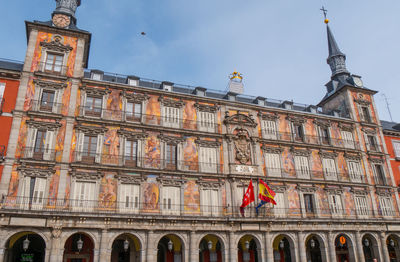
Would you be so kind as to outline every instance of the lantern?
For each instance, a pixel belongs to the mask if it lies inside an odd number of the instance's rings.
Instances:
[[[370,244],[368,239],[366,237],[364,240],[364,244],[367,248],[369,245]]]
[[[246,250],[249,250],[249,243],[250,245],[249,241],[245,241],[245,246]]]
[[[169,240],[168,245],[168,250],[171,251],[172,251],[173,247],[173,244],[171,240]]]
[[[123,244],[124,251],[127,252],[129,248],[129,241],[126,239]]]
[[[283,249],[285,245],[283,239],[282,239],[279,244],[279,246],[282,250]]]
[[[311,238],[310,243],[311,248],[315,248],[315,242],[313,238],[312,240]]]
[[[26,252],[28,249],[30,244],[30,240],[29,242],[28,235],[24,241],[23,239],[23,250]]]
[[[77,247],[79,253],[82,249],[83,247],[83,240],[82,242],[81,235],[79,239],[77,242]]]
[[[208,250],[211,250],[212,248],[212,243],[210,240],[208,243]]]
[[[395,245],[395,243],[393,239],[390,239],[389,241],[389,245],[392,247],[396,246]]]

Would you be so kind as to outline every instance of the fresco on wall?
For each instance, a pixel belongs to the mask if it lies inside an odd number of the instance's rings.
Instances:
[[[325,190],[323,185],[319,186],[317,186],[317,190],[316,192],[318,197],[319,203],[320,212],[318,213],[322,216],[330,216],[330,210],[328,196]]]
[[[226,185],[226,184],[221,187],[222,204],[222,210],[224,215],[230,212],[227,202]]]
[[[222,124],[222,117],[220,109],[217,113],[217,121],[218,129],[218,133],[222,133],[222,127],[221,122]]]
[[[305,135],[308,136],[309,140],[310,143],[317,144],[319,143],[319,139],[315,126],[313,122],[315,120],[311,119],[307,119],[304,125],[305,125]]]
[[[143,211],[146,212],[159,212],[159,197],[160,193],[159,186],[156,180],[156,176],[155,175],[151,175],[149,176],[148,177],[147,182],[144,183],[142,187],[143,191]]]
[[[19,176],[16,165],[14,165],[12,169],[8,192],[8,201],[12,202],[11,203],[16,200],[18,194]]]
[[[160,111],[160,104],[157,96],[151,95],[147,103],[146,112],[145,121],[147,124],[156,125],[160,125],[160,118],[161,114]]]
[[[300,216],[301,214],[300,204],[299,199],[299,195],[296,189],[296,185],[288,185],[287,193],[288,203],[288,209],[289,207],[288,214],[290,216]]]
[[[347,187],[344,187],[343,190],[344,204],[345,214],[348,216],[354,217],[356,214],[355,204],[354,201],[353,196],[351,192],[351,188]]]
[[[63,154],[65,136],[66,128],[66,120],[61,120],[60,122],[61,126],[58,130],[55,146],[56,160],[57,162],[61,162],[62,158],[62,152]]]
[[[67,82],[67,86],[64,91],[63,94],[61,102],[61,114],[64,116],[68,115],[69,107],[71,92],[72,84],[71,82]]]
[[[148,132],[150,133],[145,141],[145,148],[144,153],[145,151],[144,157],[145,155],[144,163],[144,167],[147,168],[160,168],[161,148],[159,139],[157,138],[157,134],[152,132]]]
[[[117,121],[121,121],[122,119],[122,107],[121,90],[111,89],[111,93],[108,96],[106,108],[107,109],[104,115],[105,118],[108,119]]]
[[[291,137],[290,132],[291,132],[288,121],[287,120],[285,115],[280,115],[279,118],[279,126],[280,138],[283,140],[291,140]]]
[[[285,148],[282,152],[282,162],[284,175],[290,177],[296,177],[295,170],[294,161],[293,156],[289,149],[290,148]]]
[[[21,124],[18,138],[16,150],[15,156],[16,158],[20,158],[23,154],[23,149],[25,148],[27,136],[28,127],[26,123],[27,117],[23,117],[21,121]]]
[[[191,214],[195,214],[200,212],[200,192],[199,187],[194,180],[190,180],[185,184],[184,193],[184,209],[185,213]]]
[[[25,111],[29,111],[30,110],[32,106],[32,102],[34,97],[35,91],[35,84],[33,83],[33,79],[34,78],[30,77],[27,86],[26,94],[25,98],[23,110]]]
[[[70,158],[70,162],[73,162],[76,148],[77,144],[77,137],[75,129],[73,129],[72,132],[71,145]]]
[[[197,171],[198,169],[198,155],[197,148],[195,142],[196,138],[194,137],[185,137],[185,141],[183,147],[183,158],[184,162],[182,166],[185,170],[193,171]]]
[[[71,185],[71,177],[69,173],[68,173],[66,177],[66,186],[65,190],[64,205],[65,207],[69,206],[70,197]]]
[[[117,193],[117,182],[115,178],[114,180],[114,175],[110,173],[104,175],[101,181],[100,187],[99,200],[99,208],[106,210],[109,209],[115,209],[116,207]]]
[[[341,181],[350,181],[350,178],[348,174],[347,163],[345,158],[343,154],[344,153],[339,153],[338,156],[337,160],[338,164],[339,172],[339,177]]]
[[[186,104],[185,105],[183,111],[183,128],[185,129],[189,129],[196,130],[197,128],[196,121],[197,119],[196,110],[194,106],[195,102],[193,101],[185,101]]]
[[[104,138],[104,143],[102,155],[102,163],[105,164],[109,164],[118,165],[119,163],[119,144],[120,146],[119,136],[117,132],[119,128],[113,127],[109,127],[107,132],[105,133]]]
[[[60,167],[56,167],[55,175],[54,173],[52,176],[50,182],[48,194],[48,200],[47,207],[50,208],[55,208],[57,204],[57,198],[59,182],[60,174]]]
[[[339,128],[337,123],[331,123],[331,129],[330,129],[332,140],[331,140],[333,145],[338,146],[343,146],[343,141],[341,139],[341,132],[340,128]]]
[[[311,153],[311,167],[314,179],[324,179],[323,169],[321,159],[318,150],[312,150]]]
[[[81,90],[79,87],[77,91],[76,104],[75,113],[75,117],[79,116],[80,112],[81,100]]]

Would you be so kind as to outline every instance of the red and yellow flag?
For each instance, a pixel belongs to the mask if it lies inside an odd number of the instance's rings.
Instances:
[[[265,182],[260,179],[259,180],[259,199],[265,202],[269,202],[275,205],[277,204],[274,199],[274,198],[276,194]]]

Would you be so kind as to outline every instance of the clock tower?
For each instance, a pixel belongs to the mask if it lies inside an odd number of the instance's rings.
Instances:
[[[52,15],[52,21],[54,26],[62,28],[67,28],[71,25],[76,27],[76,19],[75,14],[77,7],[81,5],[81,0],[55,0],[57,5]]]

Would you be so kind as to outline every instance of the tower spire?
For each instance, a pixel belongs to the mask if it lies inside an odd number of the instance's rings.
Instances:
[[[332,73],[332,78],[333,78],[339,75],[349,75],[349,73],[346,68],[346,55],[340,51],[339,47],[337,43],[329,26],[329,19],[327,19],[327,11],[323,6],[320,10],[324,12],[325,21],[324,21],[327,26],[327,33],[328,45],[329,55],[327,59],[327,63],[328,63],[331,69]]]

